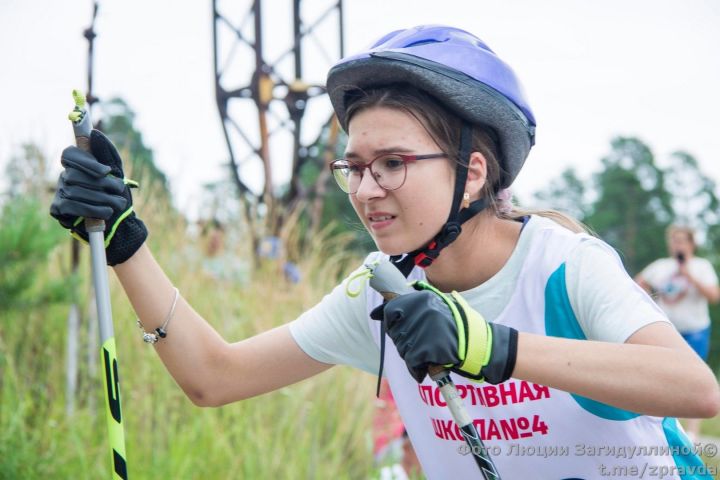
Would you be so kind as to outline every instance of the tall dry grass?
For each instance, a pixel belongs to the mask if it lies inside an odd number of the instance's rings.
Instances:
[[[141,341],[132,310],[112,272],[110,281],[119,366],[129,474],[134,479],[241,479],[366,478],[373,475],[370,426],[374,391],[373,377],[345,367],[336,367],[317,377],[266,395],[212,410],[194,407],[167,373],[151,347]],[[84,250],[81,268],[80,302],[84,312],[79,378],[75,412],[69,416],[65,410],[65,357],[67,304],[48,306],[28,310],[3,312],[0,333],[0,479],[66,478],[81,479],[109,478],[110,465],[98,352],[86,353],[92,342],[88,316],[90,295],[88,252]],[[204,270],[201,244],[187,235],[186,223],[160,202],[142,201],[153,196],[136,195],[137,210],[150,228],[149,246],[187,300],[229,341],[236,341],[291,320],[316,302],[361,260],[346,250],[347,239],[322,232],[309,243],[299,264],[304,280],[298,284],[287,283],[276,263],[267,259],[246,284],[215,280]],[[67,273],[69,244],[62,243],[54,253],[45,274],[55,279]],[[230,246],[231,253],[252,263],[247,246],[240,241]],[[297,236],[292,224],[284,237],[291,240]],[[242,377],[227,380],[242,382]]]

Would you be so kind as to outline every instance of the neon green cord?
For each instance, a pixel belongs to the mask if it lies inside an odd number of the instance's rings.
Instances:
[[[75,89],[72,91],[72,95],[75,102],[75,107],[81,109],[85,108],[86,100],[84,94],[79,90]]]
[[[86,101],[84,96],[81,91],[73,89],[72,95],[75,102],[75,106],[68,116],[68,117],[73,123],[77,123],[81,122],[83,118],[86,113],[85,109]]]
[[[365,280],[368,280],[373,277],[373,266],[377,265],[380,262],[374,262],[371,264],[367,265],[363,268],[359,270],[348,278],[346,285],[345,292],[349,297],[354,298],[360,295],[363,289],[365,284]],[[358,280],[363,280],[363,281],[357,291],[351,291],[351,286],[353,282]]]

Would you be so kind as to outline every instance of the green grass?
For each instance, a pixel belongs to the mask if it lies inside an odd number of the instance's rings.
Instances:
[[[120,374],[128,467],[131,479],[266,479],[367,479],[376,475],[372,458],[371,419],[375,386],[374,377],[345,367],[336,367],[322,375],[267,395],[215,409],[204,409],[193,406],[166,371],[152,348],[142,342],[131,307],[111,273],[112,304]],[[41,305],[29,304],[9,310],[0,309],[0,479],[72,478],[77,479],[109,478],[110,461],[97,348],[88,352],[96,332],[88,333],[90,288],[87,252],[84,248],[79,287],[84,316],[80,341],[80,370],[75,413],[65,414],[65,364],[67,303]],[[186,299],[230,342],[290,321],[321,298],[359,259],[346,254],[347,239],[322,233],[302,252],[303,283],[287,284],[275,262],[268,261],[252,274],[252,281],[243,285],[214,280],[203,270],[201,246],[185,235],[183,223],[161,215],[147,204],[142,212],[155,221],[150,223],[150,246]],[[59,245],[38,282],[43,284],[66,277],[69,243]],[[720,417],[703,422],[703,434],[720,438]],[[241,258],[251,258],[240,241],[232,253]],[[718,458],[706,458],[707,464],[720,466]],[[227,380],[242,382],[242,377]]]
[[[121,387],[129,477],[134,479],[317,478],[364,479],[372,475],[371,418],[375,383],[372,376],[345,367],[336,367],[317,377],[270,394],[218,408],[201,409],[191,403],[169,375],[151,347],[142,342],[133,312],[113,274],[110,282]],[[66,303],[0,312],[0,479],[70,478],[77,479],[109,478],[110,462],[98,351],[93,350],[88,362],[90,288],[86,277],[80,287],[83,320],[80,342],[80,370],[75,412],[69,416],[65,411]],[[185,237],[183,223],[166,219],[164,224],[151,224],[151,232],[164,232],[150,237],[151,247],[186,299],[229,341],[233,342],[291,320],[319,300],[358,259],[344,254],[343,239],[318,239],[327,249],[310,248],[301,265],[305,278],[300,285],[286,283],[276,263],[269,261],[253,274],[253,281],[245,286],[214,280],[203,271],[201,254],[192,254],[201,247]],[[50,278],[62,278],[68,262],[69,243],[62,242],[42,274]],[[86,249],[80,272],[89,272]],[[228,378],[228,382],[242,382],[244,378]],[[238,249],[237,255],[248,257],[248,253]]]

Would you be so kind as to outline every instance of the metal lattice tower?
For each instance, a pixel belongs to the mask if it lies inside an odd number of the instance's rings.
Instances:
[[[213,0],[213,36],[216,96],[217,104],[228,149],[232,178],[248,211],[255,206],[264,204],[268,212],[272,212],[274,201],[289,206],[305,195],[298,177],[302,166],[311,158],[307,147],[315,142],[304,137],[303,120],[307,119],[315,98],[325,94],[324,76],[328,68],[344,54],[342,0],[292,0],[292,11],[282,9],[279,1],[269,2],[254,0],[242,11],[235,2],[226,1],[221,10],[220,0]],[[275,177],[282,159],[293,161],[289,169],[289,187],[281,197],[276,190]],[[276,148],[274,140],[284,136],[287,144],[291,135],[292,150]],[[314,118],[316,126],[327,125],[331,114],[325,104],[324,118]],[[239,22],[233,21],[233,15],[237,18],[238,9],[243,14]],[[310,81],[306,76],[311,70],[314,78]],[[287,28],[291,20],[292,30]]]

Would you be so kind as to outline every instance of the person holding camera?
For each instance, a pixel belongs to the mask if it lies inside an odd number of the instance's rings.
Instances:
[[[688,227],[672,225],[667,230],[667,241],[670,257],[656,260],[640,272],[635,279],[638,284],[651,294],[686,341],[703,360],[707,360],[709,354],[711,321],[707,304],[720,302],[720,289],[717,276],[711,263],[706,259],[695,256],[696,245],[693,230]],[[697,439],[700,428],[700,419],[688,419],[686,423],[688,434],[693,440]]]

